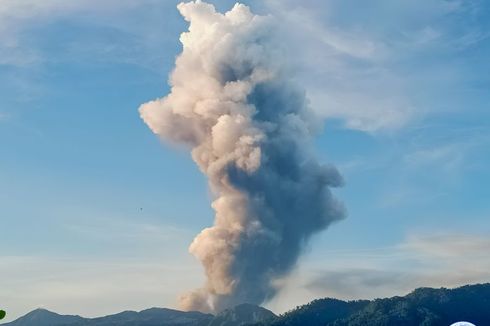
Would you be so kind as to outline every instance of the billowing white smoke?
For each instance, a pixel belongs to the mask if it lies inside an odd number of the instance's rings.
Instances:
[[[291,82],[287,72],[282,67],[281,56],[273,42],[272,28],[274,23],[272,18],[254,15],[243,4],[237,4],[226,14],[217,13],[212,5],[197,1],[178,5],[179,11],[190,24],[189,31],[180,35],[184,50],[176,60],[176,66],[170,78],[171,92],[165,97],[142,105],[140,109],[141,116],[154,133],[168,141],[185,144],[192,148],[192,157],[209,180],[210,187],[215,197],[212,206],[216,212],[214,225],[203,230],[194,240],[188,250],[203,263],[208,281],[202,288],[181,297],[182,308],[190,310],[216,311],[245,302],[259,304],[273,297],[278,290],[273,282],[291,270],[309,237],[344,216],[343,206],[332,197],[329,188],[341,185],[342,179],[335,168],[319,164],[309,151],[315,123],[303,91]]]

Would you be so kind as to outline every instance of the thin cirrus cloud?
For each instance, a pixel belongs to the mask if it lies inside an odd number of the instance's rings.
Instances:
[[[83,7],[75,2],[66,2],[55,0],[41,1],[43,2],[26,0],[17,1],[9,0],[2,0],[0,8],[0,38],[1,42],[0,49],[0,64],[21,67],[28,66],[40,62],[42,59],[36,48],[26,45],[23,39],[25,32],[46,20],[77,12]]]
[[[0,11],[0,64],[21,68],[28,68],[48,62],[67,61],[88,61],[125,62],[145,67],[156,66],[156,56],[161,60],[161,55],[164,49],[160,45],[166,34],[161,34],[161,29],[168,27],[167,23],[161,25],[162,18],[167,22],[173,22],[175,4],[179,1],[174,1],[163,4],[153,0],[137,1],[130,0],[97,2],[92,0],[84,1],[71,1],[49,0],[45,1],[19,0],[2,0]],[[65,25],[65,38],[59,36],[39,38],[35,36],[45,29],[53,28],[58,22]],[[70,28],[78,28],[86,32],[90,32],[90,37],[86,39],[76,33],[70,37]],[[146,15],[146,20],[134,18],[142,15]],[[45,42],[54,42],[46,47]]]
[[[355,8],[339,1],[307,1],[299,5],[291,1],[268,0],[271,11],[295,29],[287,28],[287,38],[293,46],[291,50],[292,58],[301,68],[299,74],[305,84],[314,108],[325,118],[339,119],[344,127],[371,133],[387,130],[398,130],[419,122],[435,114],[461,110],[448,99],[457,96],[458,91],[469,88],[468,79],[474,78],[459,53],[487,39],[480,26],[463,23],[479,17],[481,10],[476,1],[407,1],[396,3],[382,0]],[[448,95],[448,90],[453,90],[453,95]],[[450,62],[461,62],[456,66]]]
[[[430,58],[442,54],[451,55],[458,49],[465,48],[485,40],[486,34],[478,28],[465,28],[463,32],[451,33],[458,15],[478,16],[479,8],[459,1],[444,1],[440,0],[405,2],[395,5],[388,1],[376,1],[374,5],[379,19],[374,21],[367,18],[373,9],[361,7],[353,10],[337,1],[309,1],[299,4],[289,1],[267,0],[265,4],[245,1],[253,6],[264,7],[266,12],[284,21],[286,32],[282,37],[291,50],[290,62],[296,63],[298,78],[306,88],[313,107],[324,119],[338,119],[345,128],[372,133],[385,130],[393,131],[402,129],[441,109],[432,103],[435,99],[427,94],[427,89],[455,88],[467,73],[463,69],[445,65],[444,60],[431,66],[418,67],[413,61],[422,56]],[[179,30],[168,30],[166,25],[160,25],[159,21],[177,21],[174,1],[164,4],[151,0],[141,2],[129,1],[108,1],[101,4],[93,1],[73,2],[54,0],[40,2],[28,0],[3,0],[0,12],[0,63],[6,65],[27,66],[56,58],[66,60],[117,60],[160,71],[163,60],[172,61],[167,50],[170,40],[161,40],[170,37],[178,38]],[[83,26],[112,32],[110,39],[74,40],[60,46],[58,53],[46,53],[30,40],[29,34],[35,29],[66,18],[77,21]],[[145,19],[143,24],[131,24],[130,13],[145,15],[150,11],[160,13],[162,19]]]
[[[361,250],[349,250],[327,251],[320,256],[310,257],[306,263],[310,266],[301,270],[292,278],[288,282],[289,286],[280,298],[282,300],[295,300],[288,296],[288,292],[292,296],[302,292],[306,299],[326,296],[347,299],[373,298],[406,294],[415,288],[427,286],[434,287],[454,287],[470,283],[486,282],[490,276],[490,261],[487,254],[490,249],[490,241],[486,233],[469,233],[441,232],[434,234],[412,234],[399,244],[394,246]],[[330,266],[337,266],[333,269],[326,269],[318,262],[323,259],[328,259]],[[280,307],[282,303],[278,301],[272,304]]]
[[[372,299],[406,294],[418,287],[453,287],[474,282],[485,282],[490,275],[488,271],[490,261],[481,259],[473,261],[479,257],[479,250],[473,251],[468,257],[467,261],[463,261],[454,255],[450,258],[446,257],[435,256],[427,251],[425,247],[412,248],[413,242],[421,240],[409,237],[406,241],[394,246],[375,248],[348,250],[334,250],[328,251],[308,257],[302,266],[288,279],[284,281],[283,289],[277,299],[269,303],[268,307],[277,312],[286,311],[292,306],[302,304],[321,297],[332,297],[345,300]],[[434,241],[441,241],[441,239],[431,239],[427,237],[421,237],[432,246]],[[457,236],[448,233],[449,238]],[[326,267],[326,261],[330,267]]]
[[[313,107],[324,119],[333,118],[342,120],[345,127],[368,132],[373,132],[385,129],[399,129],[408,123],[412,118],[413,107],[404,92],[403,82],[399,76],[388,71],[386,62],[389,58],[390,47],[375,36],[364,32],[358,28],[350,30],[343,26],[336,26],[328,22],[329,18],[318,14],[317,5],[322,9],[323,5],[317,4],[299,8],[288,2],[269,1],[273,13],[286,22],[285,26],[296,26],[294,30],[286,29],[284,38],[288,40],[291,47],[291,61],[297,64],[299,77],[306,86]],[[319,9],[323,14],[327,11]],[[296,44],[303,44],[299,48]]]

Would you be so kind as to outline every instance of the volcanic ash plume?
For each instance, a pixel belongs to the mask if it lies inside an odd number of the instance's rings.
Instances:
[[[273,18],[253,15],[245,5],[237,4],[225,14],[217,13],[212,5],[197,1],[178,5],[179,11],[190,24],[189,30],[180,36],[183,50],[176,60],[175,68],[170,78],[171,92],[166,97],[144,104],[140,108],[141,117],[154,133],[170,142],[185,144],[192,149],[192,157],[204,174],[208,177],[211,190],[215,197],[212,206],[216,213],[214,225],[203,230],[194,240],[188,250],[203,263],[207,278],[204,287],[181,297],[181,305],[186,310],[217,311],[242,303],[261,303],[273,297],[278,290],[274,281],[291,271],[309,237],[344,216],[343,206],[332,197],[329,187],[340,186],[343,180],[335,168],[319,164],[310,153],[311,139],[317,124],[308,107],[304,92],[292,83],[285,68],[271,32],[274,23]]]

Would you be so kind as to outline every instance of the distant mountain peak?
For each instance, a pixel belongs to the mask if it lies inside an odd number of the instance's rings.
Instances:
[[[58,314],[47,309],[43,308],[38,308],[34,310],[29,313],[28,314],[28,315],[43,314],[53,314],[58,315]]]
[[[61,315],[43,308],[38,308],[12,322],[4,324],[2,325],[9,326],[57,326],[74,325],[83,322],[85,319],[79,316],[73,315]]]

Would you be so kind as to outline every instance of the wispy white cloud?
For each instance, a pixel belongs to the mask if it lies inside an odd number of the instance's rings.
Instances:
[[[433,105],[434,99],[442,102],[443,98],[435,99],[434,95],[422,97],[430,89],[436,90],[442,87],[446,89],[456,88],[465,78],[465,72],[446,65],[442,59],[430,66],[423,64],[437,57],[450,56],[458,51],[461,43],[481,42],[486,36],[478,28],[466,26],[463,20],[456,19],[459,15],[474,16],[478,14],[469,1],[445,1],[441,0],[392,2],[384,0],[375,1],[368,6],[361,4],[355,8],[340,1],[320,1],[312,0],[303,2],[266,0],[273,13],[286,23],[285,33],[291,44],[291,60],[296,61],[301,68],[299,74],[307,89],[314,108],[322,117],[339,119],[348,128],[372,133],[387,130],[399,130],[412,123],[416,123],[439,110],[441,105]]]
[[[324,118],[339,119],[346,128],[372,133],[385,130],[399,130],[411,123],[419,121],[436,110],[435,106],[421,99],[420,94],[430,87],[445,87],[459,79],[462,72],[455,68],[423,68],[411,67],[410,60],[439,52],[446,55],[452,51],[481,42],[488,37],[488,33],[475,27],[464,28],[462,32],[454,35],[450,27],[455,24],[450,18],[460,14],[477,15],[480,9],[474,1],[446,1],[440,0],[401,2],[396,5],[387,0],[377,0],[368,8],[362,5],[353,12],[351,7],[346,8],[344,2],[311,0],[303,2],[269,0],[256,6],[266,6],[266,11],[277,17],[285,27],[285,38],[289,40],[290,59],[298,64],[298,78],[303,81],[315,110]],[[28,66],[50,60],[67,60],[121,62],[135,64],[160,71],[163,61],[172,59],[174,52],[169,53],[164,39],[171,37],[176,42],[180,30],[170,31],[170,24],[160,24],[169,20],[177,1],[160,2],[153,0],[138,1],[126,0],[121,1],[109,0],[102,3],[94,1],[28,0],[1,0],[0,17],[0,65]],[[34,30],[61,19],[67,21],[83,21],[85,25],[113,31],[122,38],[112,37],[109,44],[104,39],[77,40],[66,42],[57,53],[46,53],[35,46],[28,36]],[[140,8],[147,19],[136,19],[134,14]],[[379,13],[374,21],[369,10],[375,10]]]
[[[405,152],[401,159],[401,163],[407,170],[427,169],[439,174],[443,174],[446,178],[448,173],[457,176],[470,169],[475,167],[471,162],[474,158],[483,152],[490,142],[490,135],[484,127],[474,126],[465,126],[457,128],[447,128],[443,134],[431,135],[431,130],[440,130],[442,127],[430,126],[424,129],[420,129],[416,132],[416,136],[407,144]]]
[[[401,244],[400,248],[422,256],[422,258],[435,258],[440,262],[451,264],[462,267],[461,260],[470,261],[483,259],[483,264],[490,264],[490,258],[486,257],[490,250],[490,237],[476,234],[459,233],[453,232],[440,232],[440,233],[421,235],[410,235],[406,242]]]
[[[271,10],[286,26],[283,37],[289,40],[290,46],[291,61],[298,65],[298,75],[306,88],[313,107],[322,118],[337,118],[344,121],[346,127],[369,132],[385,129],[397,129],[403,126],[411,119],[413,109],[403,90],[401,79],[383,67],[383,62],[389,58],[391,49],[383,41],[357,27],[352,29],[329,23],[327,10],[321,4],[306,6],[295,5],[290,2],[268,1]]]
[[[374,137],[375,146],[382,146],[382,152],[374,150],[359,153],[339,164],[340,170],[346,175],[347,181],[357,182],[364,174],[382,181],[378,183],[372,204],[383,209],[408,209],[432,207],[437,202],[446,204],[448,199],[468,185],[468,179],[486,171],[485,163],[490,142],[490,135],[483,120],[481,124],[459,125],[450,124],[436,120],[431,124],[422,124],[408,128],[394,137]]]
[[[108,217],[98,217],[97,219],[91,218],[77,220],[71,219],[71,222],[65,223],[64,228],[67,232],[81,235],[87,239],[96,240],[103,240],[108,238],[108,234],[107,230],[110,230],[110,239],[113,241],[124,241],[133,240],[140,243],[153,243],[158,242],[162,244],[177,243],[182,246],[186,246],[193,237],[195,232],[175,226],[152,223],[148,221],[124,218]]]
[[[157,22],[153,16],[145,20],[140,20],[138,24],[131,18],[139,9],[154,8],[153,12],[159,12],[163,15],[169,16],[168,9],[173,8],[178,1],[173,1],[163,4],[153,0],[136,1],[130,0],[110,0],[102,2],[93,0],[81,1],[73,1],[51,0],[44,1],[26,0],[0,0],[0,64],[22,67],[27,67],[62,57],[74,60],[89,52],[83,59],[99,60],[103,59],[127,62],[135,64],[148,65],[148,60],[154,56],[152,52],[156,47],[161,51],[160,43],[156,42],[158,35],[164,39],[159,26],[155,26]],[[71,22],[81,22],[85,27],[99,30],[94,32],[92,40],[75,40],[59,46],[54,50],[48,53],[37,46],[39,42],[32,42],[36,37],[31,36],[37,31],[58,21]],[[119,34],[125,38],[125,45],[118,43],[118,38],[113,38],[109,44],[97,43],[97,37],[101,31],[111,30],[115,34]]]
[[[75,12],[83,7],[80,2],[51,0],[43,1],[19,0],[0,0],[0,65],[27,66],[39,62],[41,59],[39,54],[35,48],[23,43],[22,36],[26,29],[42,22],[67,13]]]
[[[269,304],[279,312],[288,309],[287,305],[300,304],[316,298],[329,296],[346,299],[373,298],[405,294],[418,287],[454,287],[471,283],[489,282],[490,278],[490,258],[487,253],[490,249],[490,242],[488,234],[450,231],[433,234],[411,234],[404,241],[391,247],[329,251],[322,252],[321,256],[310,257],[300,269],[290,278],[284,281],[286,287],[278,299]],[[326,265],[331,267],[325,269]]]
[[[405,155],[404,159],[404,163],[413,168],[417,168],[430,166],[434,166],[447,172],[452,171],[460,167],[464,160],[465,156],[465,147],[455,143],[448,143],[437,147],[418,149]]]
[[[330,91],[323,91],[320,89],[312,89],[309,94],[313,106],[321,116],[326,119],[333,118],[342,120],[347,128],[371,133],[383,130],[393,131],[404,127],[410,121],[414,119],[415,108],[409,102],[404,95],[400,94],[394,95],[375,97],[371,91],[365,90],[351,90],[347,89]]]

